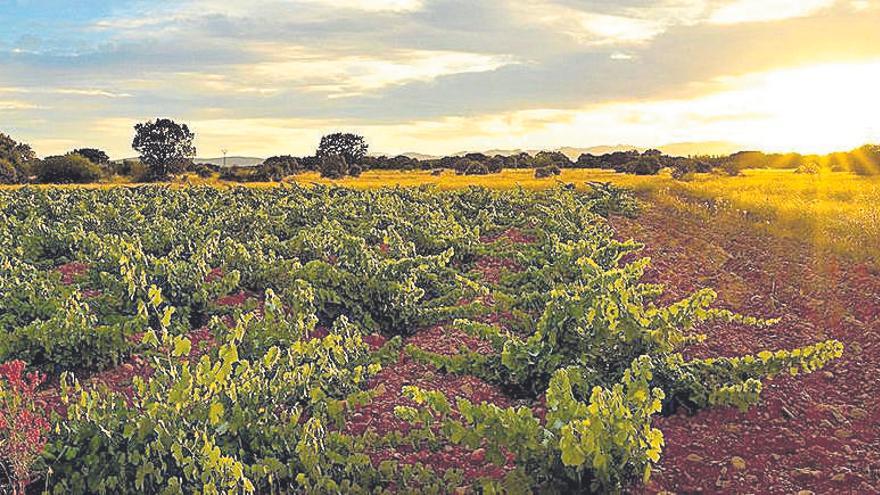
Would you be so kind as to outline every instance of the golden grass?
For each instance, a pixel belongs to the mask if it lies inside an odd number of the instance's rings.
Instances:
[[[880,253],[880,178],[858,176],[848,173],[830,173],[815,175],[797,174],[789,170],[748,170],[742,176],[730,177],[702,173],[687,183],[660,176],[653,183],[634,183],[629,186],[648,195],[656,201],[674,205],[680,208],[694,207],[734,215],[778,235],[805,240],[819,248],[861,259],[879,259]]]
[[[391,170],[387,171],[371,170],[356,178],[348,177],[338,180],[322,179],[315,171],[294,176],[294,180],[303,184],[315,183],[362,189],[376,188],[386,186],[398,186],[405,187],[429,184],[434,185],[441,189],[459,189],[471,186],[480,186],[496,189],[508,189],[518,187],[535,190],[552,187],[560,183],[572,183],[584,188],[587,181],[597,181],[621,183],[638,182],[639,177],[597,169],[565,169],[560,176],[549,178],[535,179],[533,169],[507,169],[498,174],[482,175],[458,175],[451,171],[445,171],[439,176],[433,176],[430,171],[403,171]],[[647,178],[640,178],[644,180],[651,180]]]

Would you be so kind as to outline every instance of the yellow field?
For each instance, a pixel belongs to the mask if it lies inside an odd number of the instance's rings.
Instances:
[[[439,176],[433,176],[430,171],[369,171],[356,178],[349,177],[339,180],[324,179],[314,172],[297,175],[293,179],[300,183],[334,184],[339,186],[355,188],[374,188],[386,186],[418,186],[428,184],[435,185],[441,189],[457,189],[473,186],[483,186],[488,188],[503,189],[518,187],[529,189],[543,189],[562,183],[574,183],[580,187],[589,181],[596,181],[638,184],[642,182],[651,182],[650,178],[639,177],[596,169],[565,169],[560,176],[552,178],[535,179],[533,169],[506,169],[502,173],[481,176],[471,175],[457,175],[451,171],[445,171]]]
[[[656,176],[637,176],[596,169],[568,169],[555,178],[535,179],[533,169],[519,169],[486,176],[459,176],[449,170],[436,177],[428,171],[368,171],[359,177],[336,180],[323,179],[315,172],[304,173],[287,179],[305,185],[315,183],[357,188],[375,188],[385,186],[416,186],[431,184],[443,189],[456,189],[474,185],[500,189],[519,187],[534,189],[551,187],[559,183],[573,183],[580,187],[591,181],[609,182],[634,190],[645,199],[703,215],[713,214],[737,217],[779,235],[808,240],[818,247],[864,259],[879,259],[880,253],[880,178],[859,177],[848,173],[830,173],[818,175],[797,174],[788,170],[748,170],[740,177],[700,173],[688,182],[675,181],[667,173]],[[174,182],[172,186],[203,184],[224,187],[239,185],[189,176]],[[65,187],[113,187],[128,184],[115,183]],[[247,187],[275,187],[278,183],[248,183]]]
[[[847,173],[832,173],[820,175],[802,175],[790,171],[752,170],[739,177],[728,177],[705,174],[689,182],[679,182],[663,177],[652,183],[631,183],[635,189],[650,194],[655,201],[674,204],[679,207],[708,211],[717,211],[741,217],[747,221],[779,235],[809,240],[814,246],[861,259],[879,259],[880,252],[880,178],[862,177]]]

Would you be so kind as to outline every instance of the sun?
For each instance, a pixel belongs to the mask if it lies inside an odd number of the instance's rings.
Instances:
[[[803,153],[824,153],[855,148],[863,144],[880,140],[880,122],[876,119],[880,112],[880,100],[877,96],[877,89],[880,85],[880,60],[864,63],[833,63],[765,73],[743,89],[745,100],[752,102],[752,109],[761,115],[760,122],[753,122],[754,129],[742,129],[751,142],[765,150],[796,151]]]

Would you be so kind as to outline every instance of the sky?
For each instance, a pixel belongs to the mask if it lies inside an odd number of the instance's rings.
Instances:
[[[410,152],[436,154],[495,149],[545,149],[624,144],[648,148],[672,143],[722,143],[743,150],[821,152],[849,149],[880,138],[880,0],[232,0],[0,0],[0,131],[31,145],[41,157],[81,147],[99,147],[115,158],[130,157],[134,123],[163,116],[187,123],[196,134],[199,156],[260,156],[312,153],[322,134],[338,131],[363,133],[373,151],[391,154]]]

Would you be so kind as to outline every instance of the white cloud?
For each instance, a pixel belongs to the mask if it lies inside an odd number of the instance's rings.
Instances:
[[[393,12],[409,12],[421,10],[424,6],[423,0],[301,0],[302,3],[323,5],[337,8],[341,8],[374,12],[388,11]],[[298,3],[294,1],[292,3]]]
[[[508,56],[449,51],[411,50],[391,50],[378,55],[333,53],[297,46],[287,46],[272,43],[253,46],[262,62],[232,66],[230,71],[218,74],[192,72],[177,74],[190,84],[213,91],[224,92],[275,94],[282,91],[292,90],[324,94],[330,97],[346,97],[374,92],[384,88],[418,82],[429,82],[444,76],[492,71],[504,66],[517,63],[513,58]]]
[[[0,111],[19,110],[26,110],[42,108],[39,106],[28,102],[17,100],[0,100]]]
[[[751,22],[761,22],[774,21],[811,15],[834,5],[837,0],[736,0],[713,11],[707,20],[711,23],[718,24],[733,24]]]
[[[100,89],[78,88],[55,88],[48,90],[48,92],[69,95],[87,96],[113,98],[130,98],[132,95],[128,93],[116,92]]]
[[[656,17],[642,18],[638,16],[610,15],[586,11],[545,0],[541,1],[513,4],[510,8],[522,22],[543,24],[557,32],[563,33],[583,44],[600,45],[638,43],[648,41],[666,30],[666,20]]]

